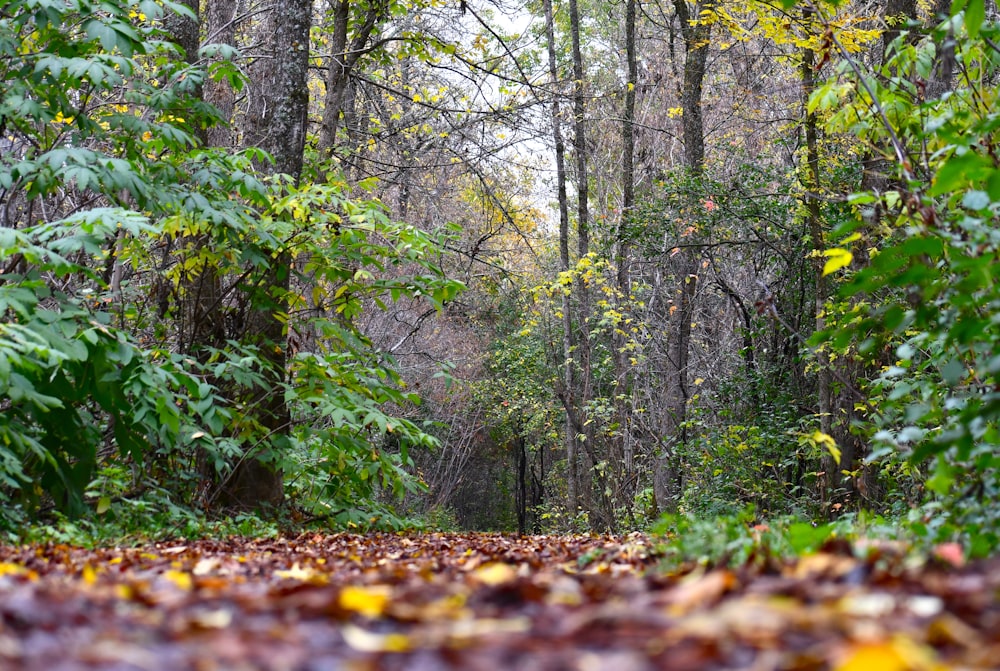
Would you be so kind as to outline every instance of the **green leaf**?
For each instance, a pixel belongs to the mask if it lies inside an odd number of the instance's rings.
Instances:
[[[985,0],[967,0],[965,19],[965,27],[970,38],[975,39],[978,37],[983,23],[985,19]]]
[[[977,153],[969,151],[960,155],[956,153],[947,159],[938,170],[934,178],[932,186],[928,193],[932,196],[936,196],[954,192],[987,177],[995,172],[991,160]]]
[[[822,525],[814,527],[813,525],[805,522],[795,522],[788,526],[788,541],[795,553],[800,555],[806,553],[814,551],[823,544],[832,533],[832,529],[830,525]]]
[[[962,203],[963,206],[969,209],[978,211],[988,208],[991,203],[990,196],[985,191],[973,190],[966,193],[963,198]]]
[[[967,369],[963,362],[957,359],[952,359],[944,364],[941,368],[941,376],[948,385],[953,387],[958,385],[967,374]]]
[[[930,490],[941,495],[947,495],[955,480],[955,474],[953,468],[940,460],[934,473],[926,482],[926,487]]]

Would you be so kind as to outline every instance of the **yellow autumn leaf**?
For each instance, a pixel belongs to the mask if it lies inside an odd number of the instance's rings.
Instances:
[[[823,251],[823,256],[828,257],[823,268],[823,276],[831,274],[842,268],[849,266],[853,259],[853,254],[848,250],[841,248],[834,248]]]
[[[835,667],[835,671],[942,671],[946,668],[937,663],[930,649],[902,636],[898,636],[889,640],[859,643],[849,647],[842,662]]]
[[[94,585],[97,579],[97,575],[95,570],[89,563],[82,568],[81,576],[83,581],[86,585]]]
[[[191,575],[186,572],[172,569],[164,572],[163,577],[167,580],[171,582],[179,588],[185,591],[190,591],[193,587],[193,581]]]
[[[358,613],[366,617],[372,618],[377,617],[384,613],[391,599],[392,593],[390,587],[383,585],[373,585],[371,586],[349,586],[342,589],[339,596],[339,605],[345,610]]]
[[[383,634],[373,633],[352,624],[348,624],[342,628],[341,633],[346,643],[356,651],[372,653],[379,652],[405,652],[411,649],[410,639],[406,636],[398,633]]]
[[[25,568],[21,565],[10,563],[0,563],[0,576],[13,575],[19,575],[25,573]]]
[[[315,581],[323,578],[323,574],[309,567],[301,567],[297,561],[289,570],[279,570],[274,572],[275,577],[286,578],[302,581]]]
[[[494,586],[509,582],[515,578],[517,574],[516,569],[509,564],[499,563],[491,563],[476,568],[471,574],[474,578],[480,582],[490,586]]]
[[[835,439],[831,436],[823,432],[817,430],[810,436],[810,440],[816,445],[826,449],[830,454],[839,466],[841,457],[841,451],[837,445]]]

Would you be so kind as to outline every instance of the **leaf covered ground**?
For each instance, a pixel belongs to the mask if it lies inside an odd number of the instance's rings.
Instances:
[[[759,669],[882,671],[1000,668],[1000,562],[957,567],[944,562],[918,561],[887,546],[861,551],[844,543],[787,563],[760,555],[739,569],[697,567],[665,570],[654,543],[642,536],[611,538],[549,536],[519,537],[495,534],[307,534],[295,538],[161,543],[139,548],[86,549],[56,544],[0,548],[0,670],[232,670],[505,669],[530,670]]]

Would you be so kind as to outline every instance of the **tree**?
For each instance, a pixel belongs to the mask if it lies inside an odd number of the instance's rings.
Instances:
[[[570,243],[569,210],[565,161],[565,143],[563,137],[560,95],[557,89],[560,79],[556,55],[555,23],[552,0],[544,0],[543,7],[545,22],[546,50],[550,83],[552,87],[552,133],[555,165],[559,226],[559,272],[568,272],[570,268]],[[572,315],[569,295],[563,293],[562,306],[562,338],[563,384],[567,391],[574,388],[573,352],[574,348]],[[567,411],[564,430],[565,434],[567,472],[567,504],[570,511],[575,512],[578,507],[578,484],[576,438],[571,418]]]
[[[659,456],[655,477],[656,502],[663,511],[676,511],[682,476],[679,460],[680,451],[685,439],[685,423],[688,399],[688,367],[693,305],[698,280],[694,251],[677,246],[673,267],[677,285],[670,312],[670,343],[668,357],[669,372],[666,381],[666,412],[663,425],[664,452]],[[706,8],[701,1],[691,6],[684,0],[675,0],[674,5],[685,49],[683,84],[681,99],[685,166],[693,175],[701,175],[704,165],[704,130],[702,112],[702,90],[709,48],[711,24],[699,19]]]
[[[273,9],[264,17],[267,45],[264,58],[257,59],[252,65],[252,77],[260,92],[258,115],[248,115],[247,144],[266,150],[273,160],[273,172],[288,179],[290,184],[295,185],[301,176],[307,128],[308,93],[309,34],[312,23],[312,1],[295,0],[283,5],[280,11]],[[291,418],[284,396],[276,392],[286,381],[288,300],[292,260],[289,252],[278,239],[268,258],[269,270],[252,301],[253,306],[248,327],[249,342],[260,347],[270,382],[249,403],[258,409],[261,424],[276,448],[288,443],[279,437],[289,434]],[[284,499],[281,470],[277,467],[273,454],[249,454],[240,462],[226,484],[226,502],[236,506],[279,505]]]

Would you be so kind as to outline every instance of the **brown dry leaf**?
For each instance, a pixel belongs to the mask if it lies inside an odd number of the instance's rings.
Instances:
[[[693,573],[683,579],[677,587],[666,595],[665,601],[669,615],[682,615],[695,609],[714,605],[726,592],[734,588],[737,583],[736,575],[727,570],[714,570],[703,574],[699,573]]]
[[[850,557],[826,553],[818,553],[801,557],[792,567],[791,574],[794,578],[801,580],[823,577],[836,579],[846,575],[858,566],[858,561]]]
[[[278,570],[274,572],[275,577],[300,581],[303,582],[312,582],[321,583],[325,582],[325,574],[312,567],[303,567],[296,561],[289,570]]]

